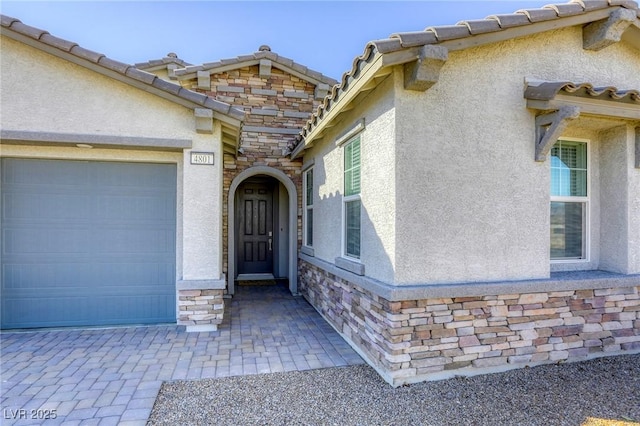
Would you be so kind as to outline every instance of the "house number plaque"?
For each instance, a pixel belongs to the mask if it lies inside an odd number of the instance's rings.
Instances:
[[[214,165],[214,153],[204,152],[191,152],[190,160],[191,164],[198,165]]]

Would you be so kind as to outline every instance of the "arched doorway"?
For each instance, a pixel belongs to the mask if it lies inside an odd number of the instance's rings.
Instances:
[[[297,193],[295,185],[287,175],[280,170],[265,166],[256,166],[242,172],[234,178],[229,189],[228,204],[228,256],[227,281],[229,294],[235,294],[235,281],[239,272],[252,276],[263,274],[283,275],[288,279],[290,292],[297,295]],[[252,211],[257,218],[255,223],[249,223],[249,227],[260,227],[259,232],[254,232],[255,235],[239,235],[238,219],[247,220]],[[269,256],[269,248],[273,252]]]

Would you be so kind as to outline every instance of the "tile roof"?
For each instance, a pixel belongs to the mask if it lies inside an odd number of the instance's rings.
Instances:
[[[179,58],[176,53],[170,52],[164,58],[160,59],[151,60],[134,64],[135,67],[139,69],[144,70],[160,68],[165,68],[166,65],[173,64],[177,65],[182,68],[193,65]]]
[[[537,84],[528,84],[525,92],[524,97],[528,99],[539,100],[550,100],[562,92],[564,94],[582,97],[588,97],[606,100],[611,100],[636,104],[640,105],[640,90],[635,89],[627,90],[620,90],[615,87],[610,86],[604,87],[596,87],[589,83],[578,83],[563,81],[565,82],[541,82]]]
[[[422,31],[395,33],[385,39],[375,40],[368,43],[365,48],[363,54],[354,59],[351,70],[344,73],[340,82],[334,86],[314,113],[300,133],[297,139],[296,146],[300,144],[319,123],[340,97],[360,75],[363,68],[379,54],[397,53],[413,48],[461,40],[484,34],[497,33],[514,28],[519,28],[545,21],[557,21],[611,8],[622,8],[636,11],[636,15],[640,20],[640,10],[636,1],[624,0],[572,0],[568,3],[547,5],[539,9],[523,9],[510,14],[493,15],[481,20],[460,21],[455,25],[429,27]]]
[[[176,70],[175,74],[178,76],[184,76],[194,74],[198,71],[209,71],[214,74],[217,70],[223,71],[240,68],[256,64],[262,59],[268,59],[277,67],[289,72],[296,72],[307,79],[315,83],[322,83],[330,85],[334,85],[338,82],[330,77],[326,76],[303,65],[299,64],[288,58],[279,55],[271,51],[269,46],[262,45],[257,52],[250,54],[203,64],[194,66],[188,66],[185,68]]]
[[[43,30],[24,24],[20,20],[4,15],[0,15],[0,27],[2,34],[19,40],[80,65],[111,76],[115,73],[121,76],[123,80],[156,89],[167,98],[180,103],[198,107],[207,108],[240,122],[244,120],[245,115],[244,111],[225,103],[196,92],[183,88],[179,85],[164,80],[152,74],[139,69],[134,66],[111,59],[100,53],[83,48],[76,43],[56,37]]]

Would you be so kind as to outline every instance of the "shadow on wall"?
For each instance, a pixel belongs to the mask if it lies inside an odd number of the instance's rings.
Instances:
[[[344,257],[346,241],[344,198],[340,190],[322,196],[314,201],[313,245],[316,257],[333,264],[338,257]],[[367,209],[367,201],[362,199],[360,211],[360,261],[365,267],[365,275],[384,282],[393,283],[395,272],[394,264]],[[326,175],[325,164],[321,161],[317,161],[314,165],[314,190],[317,194],[319,188],[326,184]],[[369,187],[369,192],[375,192],[375,187],[373,191]]]

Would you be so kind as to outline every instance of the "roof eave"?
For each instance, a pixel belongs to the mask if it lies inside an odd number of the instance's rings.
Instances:
[[[445,47],[450,51],[462,50],[470,48],[536,34],[552,30],[566,28],[593,22],[608,18],[615,7],[607,8],[586,12],[578,15],[570,16],[503,29],[497,31],[474,35],[470,35],[462,38],[443,41],[437,44]]]
[[[303,131],[304,135],[301,141],[291,153],[292,159],[301,155],[302,151],[313,145],[314,140],[319,138],[334,119],[345,110],[352,101],[363,91],[368,91],[377,86],[376,80],[385,77],[391,73],[387,63],[384,62],[384,54],[376,53],[361,70],[357,78],[353,79],[347,90],[342,92],[335,102],[334,101],[329,109],[320,109],[314,114],[310,120],[314,121],[317,119],[317,124],[308,132]],[[317,116],[319,111],[322,116]]]
[[[559,19],[528,24],[487,33],[467,36],[462,38],[443,41],[435,44],[447,48],[448,52],[461,50],[509,40],[532,35],[552,30],[582,25],[608,18],[614,8],[610,8],[597,10],[578,15],[566,17]],[[423,45],[404,47],[399,50],[384,53],[386,65],[396,65],[410,62],[416,59]],[[636,47],[640,47],[640,18],[623,34],[623,40]]]
[[[176,84],[167,82],[152,74],[138,69],[133,66],[113,61],[104,55],[93,52],[87,51],[99,59],[94,61],[77,55],[29,36],[13,30],[9,27],[2,26],[0,30],[0,34],[14,40],[82,67],[177,104],[190,109],[201,108],[207,108],[212,109],[214,118],[237,128],[239,133],[245,114],[242,110],[212,99],[204,95],[182,88]],[[114,67],[127,68],[123,73],[100,64],[100,60]],[[68,42],[69,47],[73,44],[73,48],[83,49],[77,44]]]
[[[148,72],[162,71],[166,71],[169,64],[152,65],[148,65],[134,64],[134,66],[138,69]]]
[[[226,64],[222,60],[219,66],[211,66],[201,65],[188,67],[176,70],[175,73],[179,81],[197,79],[197,71],[208,71],[214,74],[221,73],[241,68],[243,68],[260,64],[260,58]],[[318,78],[308,75],[276,60],[271,59],[272,66],[297,77],[314,85],[323,84],[327,84],[332,85],[338,82],[326,76]]]
[[[614,6],[585,12],[581,14],[506,28],[495,31],[448,40],[432,44],[445,47],[449,51],[457,51],[536,34],[551,30],[583,25],[608,18],[614,10],[622,8],[621,6]],[[356,84],[352,83],[343,91],[341,87],[337,89],[338,99],[331,103],[330,111],[318,110],[311,118],[301,133],[300,142],[293,150],[291,156],[295,158],[301,156],[303,151],[313,145],[313,141],[319,138],[330,123],[350,101],[354,99],[361,87],[367,86],[369,90],[375,81],[370,73],[362,72],[353,80],[365,80]],[[409,63],[418,59],[422,48],[424,44],[396,49],[391,49],[385,53],[376,52],[374,57],[365,68],[369,67],[374,60],[378,63],[376,73],[380,73],[384,68]],[[622,40],[637,48],[640,48],[640,19],[637,19],[624,33]],[[331,92],[328,98],[333,97]],[[326,98],[324,104],[328,104]]]

